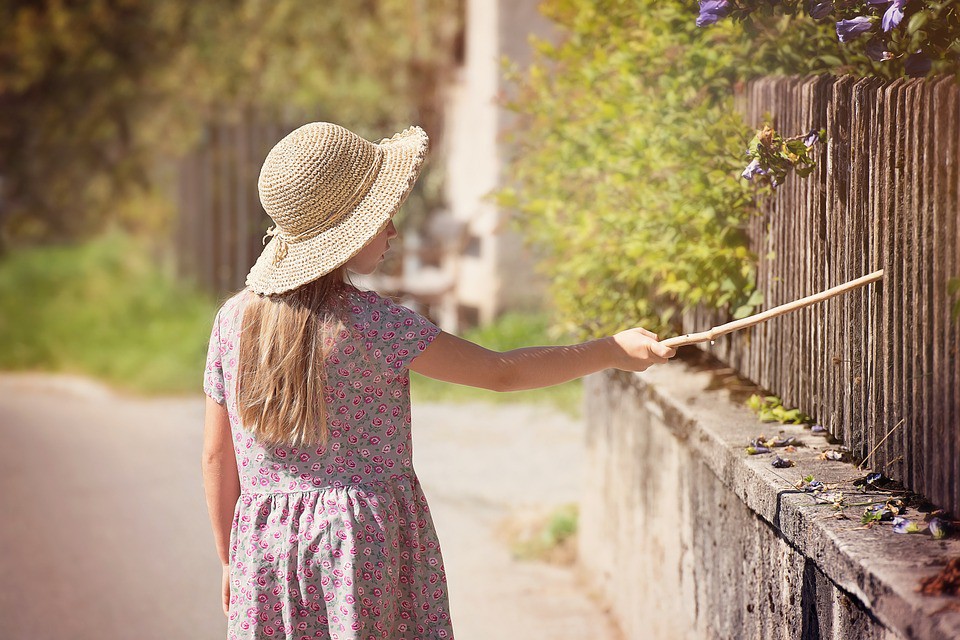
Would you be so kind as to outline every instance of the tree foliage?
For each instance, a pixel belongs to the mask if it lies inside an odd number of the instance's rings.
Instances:
[[[160,161],[183,151],[196,141],[204,122],[228,120],[248,109],[280,117],[295,115],[336,121],[374,138],[413,122],[423,123],[434,135],[439,128],[437,82],[449,67],[458,26],[455,0],[424,0],[415,4],[397,0],[339,0],[319,5],[291,0],[207,0],[203,2],[131,0],[92,0],[88,2],[7,0],[0,8],[0,112],[0,245],[14,238],[57,240],[86,235],[121,217],[126,203],[156,189]]]
[[[709,31],[696,30],[686,7],[679,2],[562,0],[543,6],[569,36],[558,46],[540,42],[538,59],[525,75],[516,77],[522,88],[513,107],[523,115],[516,137],[515,184],[502,193],[502,203],[518,208],[525,233],[546,251],[554,297],[570,330],[593,336],[640,324],[660,331],[669,330],[677,304],[745,305],[753,277],[752,261],[743,233],[751,208],[750,192],[735,178],[744,166],[729,150],[746,148],[749,136],[740,118],[733,114],[731,102],[736,77],[735,60],[746,51],[735,43],[730,24],[720,24]]]
[[[184,14],[163,9],[163,3],[133,2],[38,2],[7,0],[0,15],[0,113],[0,175],[3,189],[0,193],[0,220],[5,228],[15,224],[28,233],[60,238],[86,230],[120,185],[144,185],[147,180],[137,118],[161,97],[157,79],[160,63],[178,48]]]

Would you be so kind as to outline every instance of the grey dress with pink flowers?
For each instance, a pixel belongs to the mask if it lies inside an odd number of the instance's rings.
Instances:
[[[262,446],[238,421],[236,386],[239,331],[245,303],[253,294],[244,290],[226,302],[217,314],[210,341],[204,383],[205,394],[227,407],[242,490],[235,511],[230,544],[231,584],[228,638],[239,640],[267,638],[356,640],[373,638],[390,640],[453,638],[443,560],[427,502],[413,467],[408,365],[440,332],[438,327],[420,315],[377,294],[348,287],[344,294],[346,321],[326,361],[329,440],[327,445],[306,448]]]

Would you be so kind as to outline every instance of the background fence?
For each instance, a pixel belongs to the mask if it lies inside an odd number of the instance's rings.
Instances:
[[[867,464],[960,514],[960,322],[952,321],[948,280],[960,275],[959,193],[960,89],[952,79],[879,81],[875,79],[823,76],[814,78],[767,78],[752,82],[736,100],[749,125],[761,126],[765,111],[774,114],[776,128],[786,136],[826,127],[829,143],[817,150],[818,170],[805,180],[791,177],[765,203],[750,229],[752,248],[759,257],[758,284],[766,309],[882,268],[886,271],[882,282],[720,340],[708,349],[756,383],[782,398],[784,405],[812,414],[859,457],[865,456],[893,430]],[[684,316],[684,332],[703,330],[728,318],[700,311]]]
[[[193,278],[204,289],[220,295],[243,287],[246,275],[262,248],[262,238],[271,222],[261,208],[257,191],[257,181],[261,164],[272,146],[292,129],[281,124],[265,122],[247,114],[237,123],[208,125],[196,149],[181,161],[179,176],[178,224],[176,229],[175,254],[180,272]]]

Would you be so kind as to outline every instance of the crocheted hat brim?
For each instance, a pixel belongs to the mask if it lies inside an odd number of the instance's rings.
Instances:
[[[424,131],[418,127],[411,127],[377,144],[383,151],[382,165],[368,192],[352,211],[333,227],[312,238],[286,244],[286,255],[280,260],[275,260],[281,239],[275,236],[267,244],[246,278],[246,286],[257,294],[272,295],[286,292],[313,281],[346,263],[383,229],[410,193],[418,177],[428,149],[428,139]]]

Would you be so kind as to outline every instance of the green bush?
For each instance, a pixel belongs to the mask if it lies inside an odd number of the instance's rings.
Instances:
[[[541,8],[558,26],[564,39],[557,46],[538,41],[534,63],[526,72],[507,71],[518,87],[510,106],[521,116],[514,135],[516,154],[510,174],[515,181],[499,193],[500,203],[517,211],[521,231],[547,255],[545,266],[553,281],[553,295],[565,329],[581,337],[596,336],[639,324],[664,335],[679,329],[678,312],[699,305],[746,314],[763,300],[754,294],[756,257],[750,253],[745,228],[756,211],[757,188],[738,178],[746,163],[743,153],[756,130],[746,125],[734,108],[734,94],[744,81],[760,74],[821,72],[847,64],[853,54],[838,43],[832,24],[817,23],[806,16],[774,15],[747,39],[743,26],[727,20],[707,28],[696,28],[697,2],[673,0],[547,0]]]
[[[0,344],[0,368],[74,373],[97,377],[120,388],[139,392],[160,393],[199,391],[207,341],[217,302],[197,293],[152,259],[149,247],[126,236],[112,233],[83,246],[51,247],[14,252],[0,263]]]

